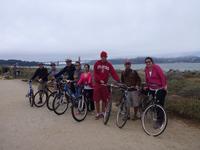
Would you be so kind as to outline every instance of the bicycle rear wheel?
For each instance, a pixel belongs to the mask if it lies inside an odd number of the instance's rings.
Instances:
[[[163,133],[166,128],[168,120],[167,115],[163,107],[159,105],[155,104],[153,105],[151,105],[146,108],[142,116],[142,126],[146,134],[150,135],[151,136],[158,136]],[[162,116],[162,118],[161,120],[159,116]]]
[[[53,110],[57,115],[61,115],[65,113],[67,111],[69,103],[69,99],[67,95],[61,94],[62,95],[58,94],[57,94],[54,99],[53,102]]]
[[[105,109],[103,121],[105,126],[108,122],[111,114],[112,106],[112,101],[110,98],[110,101],[109,99]]]
[[[77,121],[79,122],[83,121],[86,117],[88,112],[88,109],[87,104],[84,98],[82,97],[80,97],[80,98],[73,101],[73,104],[71,108],[72,117]]]
[[[53,102],[55,97],[57,93],[58,92],[55,92],[51,93],[48,97],[47,101],[46,105],[47,103],[47,108],[52,111],[53,111]]]
[[[124,104],[124,100],[119,106],[118,110],[117,115],[116,125],[120,128],[124,127],[124,126],[126,123],[128,119],[128,112],[127,107],[125,102]]]
[[[36,107],[40,107],[44,106],[48,98],[48,95],[46,91],[44,90],[39,90],[39,91],[35,93],[34,98],[34,103]]]

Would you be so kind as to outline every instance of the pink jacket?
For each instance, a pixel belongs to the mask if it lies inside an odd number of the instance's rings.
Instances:
[[[147,86],[152,89],[156,89],[163,88],[167,85],[166,77],[163,72],[163,70],[158,66],[159,65],[153,64],[152,69],[152,73],[150,77],[150,70],[147,66],[145,69],[145,74]]]
[[[85,76],[85,73],[82,73],[78,82],[78,85],[90,85],[88,86],[93,87],[92,79],[92,75],[90,71],[89,73],[88,71],[87,76]]]

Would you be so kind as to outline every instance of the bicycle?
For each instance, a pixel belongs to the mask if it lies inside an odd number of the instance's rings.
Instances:
[[[86,117],[88,112],[87,101],[88,100],[87,97],[84,92],[85,92],[84,89],[81,89],[81,92],[79,96],[79,94],[75,96],[74,97],[71,93],[70,96],[70,98],[72,103],[71,108],[72,117],[78,122],[79,122],[83,121]]]
[[[104,125],[107,125],[108,122],[111,114],[112,106],[112,97],[111,97],[113,90],[112,88],[114,87],[118,88],[118,86],[114,84],[100,84],[109,88],[110,95],[106,103],[105,112],[104,111],[103,121]]]
[[[137,91],[137,90],[134,86],[128,87],[128,86],[124,84],[120,84],[118,88],[120,88],[120,89],[122,93],[122,99],[119,105],[117,113],[116,125],[120,128],[123,128],[126,123],[128,119],[129,112],[127,111],[129,111],[128,108],[128,93],[130,90],[133,91]]]
[[[26,93],[26,97],[28,97],[30,105],[32,108],[34,105],[34,92],[32,86],[32,82],[28,82],[29,86],[29,89],[27,95]]]
[[[144,111],[142,115],[142,125],[143,129],[147,135],[154,136],[158,136],[163,133],[167,126],[168,120],[168,118],[165,110],[162,106],[158,104],[159,100],[157,98],[157,93],[162,89],[156,89],[155,92],[154,96],[150,96],[152,95],[148,94],[149,99],[151,99],[150,104]],[[162,116],[162,120],[160,122],[160,116]]]
[[[47,102],[47,108],[49,108],[49,110],[52,110],[52,108],[49,103],[49,99],[54,96],[55,92],[52,92],[46,85],[45,89],[39,90],[35,93],[34,98],[34,103],[36,107],[41,107],[45,105]],[[41,83],[40,81],[39,83]],[[50,92],[50,96],[49,94]]]
[[[54,110],[56,114],[61,115],[65,113],[68,108],[69,103],[71,103],[71,111],[73,119],[74,119],[79,122],[84,120],[86,117],[88,112],[86,100],[84,96],[84,90],[81,91],[80,95],[76,93],[74,94],[71,89],[70,86],[70,84],[75,84],[75,82],[70,80],[63,80],[64,87],[63,88],[59,90],[59,92],[56,96],[53,103]],[[58,110],[59,106],[60,108],[62,105],[63,107],[60,112]]]
[[[68,89],[68,86],[66,82],[63,81],[65,80],[57,80],[58,89],[56,94],[55,95],[53,102],[53,106],[52,104],[53,108],[52,106],[54,112],[58,115],[62,115],[63,114],[67,111],[69,103],[69,97],[67,93]]]
[[[59,86],[60,88],[59,82],[56,82],[56,91],[55,89],[52,93],[52,91],[48,89],[48,90],[50,93],[50,95],[48,95],[48,98],[46,102],[47,106],[47,108],[51,111],[53,111],[53,102],[55,97],[58,92]]]

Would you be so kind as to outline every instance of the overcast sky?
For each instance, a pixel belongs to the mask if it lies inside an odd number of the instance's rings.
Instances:
[[[154,56],[167,56],[165,57],[175,56],[187,54],[194,51],[196,53],[200,52],[200,0],[0,0],[0,59],[8,59],[10,58],[28,60],[62,60],[66,58],[76,58],[80,56],[84,59],[98,59],[100,50],[107,50],[110,58],[117,58],[122,57],[126,58],[149,55]]]

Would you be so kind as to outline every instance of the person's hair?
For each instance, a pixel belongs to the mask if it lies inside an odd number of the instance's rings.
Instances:
[[[84,68],[85,66],[89,67],[87,68],[90,69],[90,65],[88,64],[84,64]]]
[[[147,57],[145,58],[145,62],[146,64],[146,60],[151,60],[151,61],[154,65],[154,61],[152,57]]]
[[[80,65],[81,64],[80,61],[76,61],[75,64],[79,64]]]

